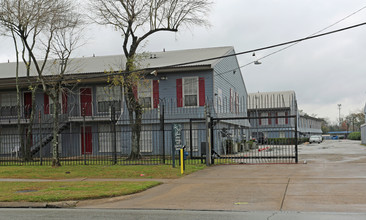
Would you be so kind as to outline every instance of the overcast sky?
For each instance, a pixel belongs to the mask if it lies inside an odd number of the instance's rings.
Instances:
[[[241,69],[248,92],[263,92],[292,90],[296,92],[299,108],[310,115],[314,114],[334,121],[338,119],[338,104],[342,104],[341,117],[360,110],[365,106],[366,98],[366,26],[308,41],[301,43],[261,60],[262,64],[258,65],[251,64]],[[233,46],[237,52],[245,51],[309,36],[333,24],[366,6],[366,2],[362,0],[230,0],[216,0],[209,17],[211,28],[197,27],[189,29],[181,29],[179,33],[160,33],[149,39],[141,51],[154,51],[186,49],[210,47]],[[122,53],[120,33],[108,28],[94,26],[89,28],[86,36],[88,43],[76,52],[75,56],[97,56],[118,54]],[[366,9],[364,9],[325,31],[329,31],[361,23],[366,22]],[[9,59],[14,60],[13,48],[10,41],[0,38],[0,62],[5,62]],[[242,66],[254,61],[252,54],[238,56],[239,64]],[[256,57],[260,58],[281,48],[276,48],[271,50],[256,52]]]

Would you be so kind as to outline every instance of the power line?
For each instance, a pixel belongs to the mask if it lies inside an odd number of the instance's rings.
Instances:
[[[295,40],[289,41],[282,43],[276,44],[269,46],[253,49],[237,53],[229,54],[227,55],[210,58],[203,59],[187,62],[170,65],[163,66],[155,68],[154,69],[174,68],[183,67],[188,65],[195,64],[208,61],[216,60],[230,57],[234,56],[238,56],[242,55],[259,51],[266,50],[286,45],[291,44],[297,43],[308,40],[325,36],[352,29],[366,25],[366,21],[358,24],[339,29],[332,31],[320,34],[318,34]],[[113,73],[109,74],[109,76],[139,72],[145,71],[150,69],[152,68],[144,68],[146,69],[134,70],[136,71],[123,72]],[[98,78],[98,76],[92,76],[89,78]]]
[[[307,37],[309,37],[313,36],[326,30],[336,25],[349,18],[365,9],[366,9],[366,6],[363,7],[352,13],[334,23],[312,34]],[[298,41],[298,42],[291,44],[290,45],[273,52],[266,55],[258,59],[257,60],[257,61],[262,60],[268,57],[283,51],[287,49],[296,45],[302,41]],[[252,64],[254,62],[250,62],[246,64],[239,67],[239,69],[243,68]]]
[[[208,61],[216,60],[230,57],[234,56],[238,56],[259,51],[266,50],[290,44],[298,43],[304,41],[325,36],[352,29],[366,25],[366,21],[358,24],[339,29],[332,31],[320,34],[313,35],[307,37],[281,43],[259,48],[249,50],[237,53],[229,54],[227,55],[210,58],[203,59],[187,62],[170,65],[162,66],[155,68],[147,68],[131,71],[116,71],[111,73],[107,75],[105,73],[97,74],[92,76],[84,77],[78,77],[78,79],[90,79],[103,78],[117,75],[126,74],[137,72],[142,72],[154,69],[177,68]],[[59,80],[51,80],[50,83],[52,82],[56,82]],[[13,83],[9,83],[8,85],[16,85]],[[6,85],[4,82],[4,84],[1,85]]]

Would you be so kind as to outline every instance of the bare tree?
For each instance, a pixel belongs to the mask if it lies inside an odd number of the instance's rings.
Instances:
[[[130,159],[136,159],[141,157],[139,144],[142,119],[142,106],[134,96],[134,88],[138,84],[139,74],[133,72],[136,68],[136,53],[141,43],[150,36],[155,33],[164,31],[171,32],[177,32],[179,28],[183,26],[200,25],[207,25],[207,14],[212,3],[208,0],[92,0],[92,10],[95,14],[94,20],[101,25],[109,25],[122,32],[122,43],[123,51],[126,58],[125,71],[123,82],[124,94],[127,106],[132,134],[131,140],[132,144],[131,149]]]
[[[39,84],[45,93],[50,97],[54,104],[54,113],[53,140],[52,144],[53,150],[53,166],[60,166],[58,151],[58,138],[59,128],[58,124],[59,112],[59,97],[69,57],[71,53],[75,48],[78,38],[75,31],[81,23],[80,16],[76,11],[77,8],[72,0],[0,0],[0,20],[1,24],[13,33],[13,38],[20,40],[22,47],[23,61],[26,66],[28,78],[32,67],[34,68],[38,77],[36,82],[32,81],[32,83],[29,87],[32,92],[32,102],[34,102],[35,93]],[[49,60],[53,54],[62,62],[59,72],[52,72],[52,64],[49,64]],[[33,120],[35,112],[33,108],[31,112],[31,121]],[[29,149],[24,153],[28,154]]]

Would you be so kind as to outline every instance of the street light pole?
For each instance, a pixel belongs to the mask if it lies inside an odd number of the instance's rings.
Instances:
[[[339,126],[341,126],[341,117],[340,116],[341,104],[338,104],[339,114]]]

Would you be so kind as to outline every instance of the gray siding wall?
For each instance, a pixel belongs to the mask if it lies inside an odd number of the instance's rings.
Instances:
[[[220,88],[222,91],[222,96],[223,100],[222,101],[224,106],[229,106],[230,88],[234,93],[236,92],[239,96],[240,109],[239,111],[245,115],[247,115],[247,92],[243,77],[237,60],[236,56],[230,56],[232,57],[225,58],[219,61],[214,67],[214,93],[217,95]],[[236,51],[232,50],[229,54],[234,54]],[[224,112],[228,110],[230,109],[224,109]]]

